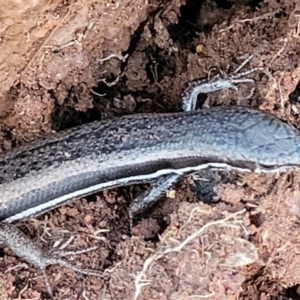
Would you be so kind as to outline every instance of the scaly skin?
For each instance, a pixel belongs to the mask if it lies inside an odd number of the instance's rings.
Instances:
[[[246,171],[270,172],[300,165],[300,135],[295,129],[272,115],[246,107],[233,106],[231,107],[220,107],[198,111],[162,114],[145,114],[125,116],[121,118],[87,124],[55,135],[33,144],[15,149],[0,156],[0,220],[18,220],[29,217],[61,205],[73,199],[116,186],[136,183],[174,173],[185,173],[208,167],[223,168],[234,168]]]

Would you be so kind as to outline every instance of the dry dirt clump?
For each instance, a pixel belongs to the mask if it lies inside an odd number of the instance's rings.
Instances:
[[[12,0],[2,1],[0,9],[0,143],[2,151],[61,129],[93,120],[141,112],[171,112],[180,110],[180,96],[187,83],[194,79],[207,77],[212,66],[225,70],[227,65],[235,67],[250,55],[255,54],[247,68],[262,66],[264,70],[253,74],[254,85],[242,84],[235,90],[228,90],[199,97],[200,103],[211,106],[244,104],[270,112],[300,129],[299,69],[300,4],[298,0],[232,0],[228,1],[200,0],[133,1],[97,0],[93,1],[73,0]],[[87,269],[103,271],[104,279],[88,276],[82,277],[60,266],[50,266],[47,271],[55,299],[177,299],[300,299],[299,247],[300,185],[299,170],[278,174],[249,174],[204,171],[200,175],[182,179],[131,231],[128,216],[128,207],[133,198],[141,194],[145,186],[121,188],[103,192],[61,207],[37,218],[18,224],[23,231],[43,246],[51,245],[58,239],[76,236],[71,249],[98,246],[98,250],[69,259]],[[41,273],[31,266],[24,267],[21,260],[13,255],[9,250],[0,248],[0,299],[49,299]],[[252,96],[247,98],[253,88]]]
[[[121,296],[120,291],[126,291],[127,299],[199,299],[203,298],[214,299],[230,299],[242,291],[241,287],[246,275],[240,267],[258,261],[256,246],[245,238],[248,234],[244,229],[249,226],[249,220],[244,210],[229,214],[224,205],[220,208],[213,208],[204,204],[197,204],[189,205],[182,203],[176,212],[171,215],[171,223],[160,238],[160,242],[155,251],[150,252],[144,244],[136,241],[134,247],[131,243],[125,242],[130,251],[123,255],[121,262],[113,271],[109,286],[113,287],[115,300]],[[125,282],[121,288],[118,274],[120,274]],[[129,253],[138,254],[133,256]]]
[[[96,85],[100,74],[100,59],[114,53],[120,54],[128,48],[131,37],[141,22],[145,21],[152,8],[144,1],[85,1],[77,0],[71,1],[54,0],[50,1],[10,1],[0,7],[0,34],[1,40],[0,47],[0,93],[1,113],[6,115],[12,108],[15,118],[8,123],[17,129],[17,136],[25,134],[32,138],[31,131],[50,131],[50,115],[53,109],[54,102],[62,103],[72,90],[76,90],[76,95],[81,101],[75,108],[79,110],[85,110],[92,106],[91,88]],[[14,97],[10,97],[12,92],[16,92]]]

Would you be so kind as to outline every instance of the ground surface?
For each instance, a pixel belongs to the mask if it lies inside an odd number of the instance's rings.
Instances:
[[[240,85],[238,91],[229,91],[208,95],[206,102],[211,106],[242,103],[271,112],[300,129],[300,106],[297,86],[299,78],[300,7],[297,0],[233,1],[211,1],[162,1],[126,0],[122,1],[102,0],[95,1],[71,0],[12,0],[0,7],[0,84],[1,151],[59,130],[93,120],[139,112],[169,112],[180,110],[180,95],[189,81],[207,76],[208,69],[213,66],[225,69],[227,64],[236,66],[251,54],[255,55],[249,66],[264,66],[264,70],[254,75],[256,90],[250,100],[245,100],[253,85]],[[77,235],[72,247],[76,248],[97,245],[99,250],[73,258],[84,267],[103,271],[104,279],[88,276],[82,277],[67,269],[53,265],[46,270],[56,299],[300,299],[299,285],[300,281],[300,225],[300,173],[296,171],[282,174],[266,175],[231,173],[224,174],[207,171],[201,174],[200,179],[188,178],[181,180],[154,209],[130,232],[127,210],[130,202],[147,187],[131,187],[108,191],[80,200],[20,225],[23,231],[43,245],[50,244],[59,236]],[[22,262],[5,248],[0,254],[0,299],[48,299],[42,274],[31,266],[10,269]],[[119,56],[105,61],[100,60],[112,54]]]

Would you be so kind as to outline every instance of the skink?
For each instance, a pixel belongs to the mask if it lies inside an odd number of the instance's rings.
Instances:
[[[220,169],[232,168],[245,171],[270,172],[300,166],[300,137],[298,131],[272,115],[246,107],[234,106],[232,107],[220,107],[198,111],[162,114],[149,114],[131,115],[112,120],[96,122],[62,132],[31,145],[21,147],[0,156],[0,220],[8,222],[24,219],[52,209],[73,199],[88,195],[108,188],[142,182],[168,174],[182,174],[209,167]]]
[[[254,81],[243,77],[261,68],[256,68],[244,73],[238,72],[251,58],[251,56],[229,76],[209,81],[194,81],[185,91],[182,99],[184,112],[165,114],[145,114],[122,117],[118,119],[96,122],[62,132],[31,145],[24,146],[0,155],[0,246],[5,245],[26,261],[34,265],[43,271],[48,292],[53,297],[52,291],[44,269],[50,264],[57,263],[67,266],[80,273],[99,276],[97,272],[80,269],[59,258],[63,253],[58,254],[50,250],[44,251],[27,237],[15,226],[7,223],[31,217],[52,209],[74,199],[113,187],[143,182],[158,178],[154,186],[153,193],[149,192],[141,201],[137,198],[132,204],[130,212],[139,213],[159,196],[163,190],[175,182],[181,175],[209,167],[219,169],[237,169],[243,171],[272,172],[300,166],[300,136],[298,131],[272,115],[246,107],[239,106],[214,108],[206,110],[186,112],[196,108],[197,95],[232,87],[236,84]]]

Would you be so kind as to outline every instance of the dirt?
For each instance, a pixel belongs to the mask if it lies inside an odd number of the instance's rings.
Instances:
[[[255,56],[245,68],[263,66],[263,71],[253,73],[254,84],[240,84],[238,90],[227,90],[200,97],[200,103],[211,106],[245,104],[270,112],[300,129],[299,75],[300,4],[297,0],[233,1],[193,0],[145,1],[21,0],[13,0],[0,6],[0,142],[2,151],[60,130],[94,120],[141,112],[170,112],[180,110],[180,95],[190,80],[207,77],[212,66],[225,70],[227,66],[236,67],[251,54]],[[300,253],[299,217],[300,213],[300,175],[298,171],[269,175],[231,172],[225,173],[206,171],[196,177],[183,178],[131,231],[128,216],[129,203],[147,187],[135,186],[108,191],[80,200],[18,225],[27,234],[43,246],[51,245],[59,238],[76,237],[70,248],[77,249],[98,245],[98,250],[69,258],[84,268],[102,271],[104,278],[81,276],[61,266],[51,266],[46,270],[56,299],[280,299],[300,299]],[[0,299],[49,299],[41,272],[30,265],[26,266],[7,249],[0,252]],[[250,100],[246,98],[254,86],[255,90]]]

